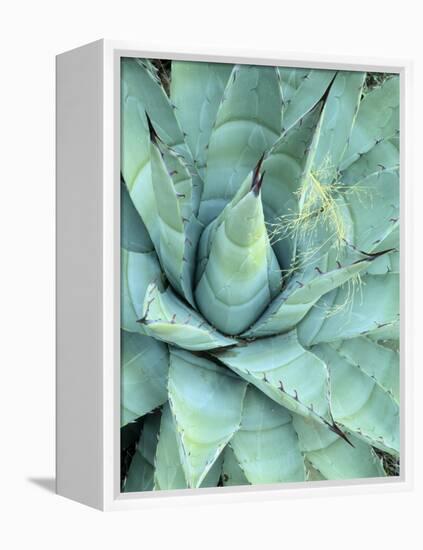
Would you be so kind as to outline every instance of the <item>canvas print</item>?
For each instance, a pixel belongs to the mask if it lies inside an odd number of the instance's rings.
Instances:
[[[400,475],[399,404],[399,76],[394,74],[213,63],[122,58],[121,67],[121,492],[347,480]]]

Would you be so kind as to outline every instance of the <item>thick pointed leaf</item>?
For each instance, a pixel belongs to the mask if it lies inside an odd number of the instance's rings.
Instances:
[[[124,330],[132,332],[144,332],[143,327],[136,321],[142,317],[144,300],[148,286],[153,282],[160,285],[162,275],[160,266],[155,252],[143,253],[137,253],[128,251],[122,248],[121,251],[121,326]]]
[[[232,198],[246,177],[254,167],[263,153],[274,143],[281,133],[281,116],[282,100],[276,68],[251,66],[235,66],[231,76],[218,111],[215,124],[211,133],[203,193],[199,213],[199,219],[205,225],[214,219]]]
[[[137,80],[137,75],[138,67],[135,61],[131,60],[129,64],[126,63],[122,65],[121,105],[121,171],[126,184],[131,191],[136,179],[139,178],[142,172],[147,170],[149,158],[149,137],[145,114],[145,108],[139,97],[140,91],[140,86]]]
[[[124,492],[145,491],[149,491],[153,489],[154,481],[154,459],[156,451],[158,434],[161,414],[159,412],[147,416],[144,421],[143,426],[143,430],[130,465],[124,487]]]
[[[237,486],[248,485],[250,484],[245,475],[239,464],[234,452],[229,444],[225,448],[223,452],[222,478],[222,482],[223,486]]]
[[[292,416],[288,411],[267,397],[253,386],[249,386],[245,398],[240,429],[235,434],[230,443],[240,467],[251,484],[276,483],[294,481],[303,481],[305,477],[304,461],[298,445],[298,438],[292,424]]]
[[[248,337],[266,336],[286,332],[293,329],[304,317],[313,306],[323,295],[344,283],[370,266],[371,261],[363,260],[346,267],[342,267],[325,273],[318,272],[294,275],[291,281],[286,288],[270,305],[260,318],[243,336]]]
[[[362,155],[371,149],[382,140],[390,140],[398,135],[399,129],[399,77],[395,76],[386,80],[380,87],[376,88],[367,94],[361,102],[353,130],[351,134],[348,147],[344,156],[342,164],[340,168],[344,170]]]
[[[292,98],[295,94],[300,86],[306,78],[310,71],[309,69],[288,67],[278,67],[279,78],[280,78],[284,109],[288,106]]]
[[[399,353],[384,346],[380,345],[365,337],[360,337],[349,340],[345,340],[335,346],[338,353],[350,363],[359,368],[368,376],[374,380],[383,390],[391,394],[394,400],[399,404],[400,385],[399,362]]]
[[[383,477],[385,473],[380,460],[368,444],[353,436],[348,434],[351,445],[323,426],[311,420],[295,414],[292,421],[298,434],[300,447],[305,455],[307,461],[326,479],[349,479]]]
[[[227,443],[238,429],[241,421],[242,407],[247,384],[240,380],[227,370],[207,360],[187,352],[172,349],[169,376],[169,400],[177,427],[179,451],[187,482],[190,487],[199,487]]]
[[[253,175],[242,187],[247,189],[242,197],[237,196],[225,208],[219,217],[219,223],[213,235],[205,234],[210,251],[203,268],[203,273],[196,287],[195,294],[196,302],[200,311],[213,325],[226,334],[236,335],[240,333],[254,321],[281,288],[281,277],[278,262],[270,245],[266,230],[260,192],[260,186],[260,175],[257,168]]]
[[[200,232],[200,225],[193,214],[192,201],[192,179],[186,166],[172,151],[162,146],[160,150],[158,144],[151,141],[151,167],[152,181],[159,222],[159,228],[156,249],[161,259],[161,263],[169,280],[174,288],[193,306],[194,303],[192,286],[195,266],[195,252]]]
[[[194,165],[201,175],[203,173],[206,162],[209,140],[226,84],[233,68],[231,64],[208,63],[202,62],[172,61],[170,98],[175,107],[175,114],[184,133],[186,142],[190,149],[194,160]]]
[[[318,146],[314,160],[314,170],[322,184],[331,184],[338,176],[339,165],[347,147],[356,116],[365,76],[364,72],[344,71],[339,71],[334,79],[325,102]]]
[[[125,134],[125,126],[126,120],[130,123],[137,110],[141,113],[147,112],[160,138],[168,145],[184,156],[188,162],[192,159],[184,140],[184,135],[175,116],[174,110],[156,75],[150,70],[150,66],[141,59],[125,58],[121,62],[122,87],[123,136]],[[123,152],[131,150],[136,153],[136,149],[131,142],[124,141],[123,146]],[[131,102],[135,105],[132,115],[128,112],[128,118],[126,119],[126,106]]]
[[[332,266],[327,265],[329,253],[335,241],[345,236],[343,227],[339,228],[339,211],[342,207],[331,192],[331,186],[325,184],[320,181],[326,173],[319,165],[318,159],[322,133],[324,131],[327,112],[325,106],[320,114],[312,139],[305,152],[304,167],[297,192],[298,203],[291,213],[284,221],[285,230],[291,242],[291,264],[287,267],[297,269],[313,268],[316,262],[324,261],[326,270],[335,267],[335,262]]]
[[[182,489],[187,488],[184,472],[180,460],[176,434],[173,417],[168,402],[163,408],[160,428],[159,437],[155,459],[154,484],[154,489],[159,490]]]
[[[342,182],[349,185],[360,183],[366,178],[372,175],[375,175],[381,171],[386,170],[394,170],[399,168],[399,150],[394,144],[387,140],[384,140],[373,146],[370,150],[365,153],[361,154],[357,160],[341,173]]]
[[[349,361],[331,346],[326,344],[313,347],[313,351],[325,361],[330,371],[332,412],[334,419],[342,426],[373,446],[395,455],[399,453],[400,440],[399,435],[399,407],[393,398],[391,393],[387,391],[362,369]]]
[[[298,213],[291,221],[292,237],[297,255],[294,267],[299,265],[301,269],[312,271],[321,263],[325,265],[324,270],[328,271],[336,268],[339,263],[348,265],[359,258],[348,258],[350,250],[346,248],[346,243],[353,243],[352,226],[346,198],[343,193],[342,185],[339,181],[339,164],[345,151],[355,118],[365,73],[345,72],[338,72],[329,90],[307,158],[306,165],[301,184]]]
[[[354,285],[346,284],[322,297],[309,312],[297,327],[299,341],[304,345],[308,346],[314,344],[350,338],[371,333],[386,325],[390,325],[398,320],[399,312],[399,274],[389,273],[385,275],[366,275],[362,277],[362,282]]]
[[[294,248],[288,225],[290,220],[298,213],[298,195],[307,156],[307,151],[309,147],[318,122],[320,111],[316,108],[305,116],[276,142],[263,162],[263,170],[265,174],[264,183],[262,189],[262,198],[265,217],[272,246],[282,269],[288,269],[292,263]]]
[[[159,242],[159,224],[158,215],[151,175],[150,136],[145,112],[137,99],[130,95],[125,96],[125,85],[122,91],[121,134],[121,171],[133,205],[141,218],[153,243],[157,246]],[[128,214],[122,209],[122,222],[127,222],[123,217]]]
[[[127,250],[133,252],[144,253],[153,251],[154,247],[147,230],[140,216],[134,206],[125,184],[123,182],[121,185],[121,246]]]
[[[335,71],[325,70],[312,70],[302,69],[280,68],[278,70],[280,75],[283,101],[283,122],[282,120],[283,131],[287,130],[293,126],[307,114],[321,99],[329,86],[335,75]]]
[[[151,285],[147,290],[140,320],[141,325],[147,334],[165,342],[176,345],[184,349],[193,350],[205,350],[234,345],[236,341],[226,337],[221,334],[204,321],[203,317],[180,300],[169,288],[162,293],[156,285]]]
[[[287,334],[262,339],[215,354],[218,358],[240,376],[250,382],[276,402],[290,410],[306,416],[311,416],[324,423],[332,423],[329,401],[329,385],[327,368],[323,361],[302,347],[298,342],[295,330]]]
[[[381,170],[365,178],[350,188],[346,201],[353,225],[354,245],[360,250],[370,252],[399,247],[399,173],[397,168],[392,170]]]
[[[154,473],[154,490],[160,490],[183,489],[188,488],[183,468],[180,460],[179,453],[176,428],[169,404],[168,403],[163,407],[158,444],[154,464],[155,468]],[[221,474],[222,466],[222,457],[220,456],[215,462],[204,479],[200,487],[204,488],[217,486]]]
[[[123,425],[153,410],[167,401],[167,378],[169,366],[169,353],[166,345],[148,336],[122,331],[121,336],[121,416]]]
[[[327,270],[334,269],[338,263],[347,264],[353,263],[348,257],[350,251],[344,243],[354,243],[353,225],[347,205],[349,197],[344,192],[343,186],[339,179],[339,166],[347,145],[355,119],[363,85],[364,73],[352,72],[338,72],[329,90],[309,152],[301,185],[298,214],[291,222],[293,229],[293,240],[297,254],[296,262],[304,269],[312,268],[320,262],[327,263]]]

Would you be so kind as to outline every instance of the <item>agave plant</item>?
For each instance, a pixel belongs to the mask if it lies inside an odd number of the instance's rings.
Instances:
[[[153,61],[125,58],[121,65],[122,211],[121,298],[121,404],[124,491],[138,491],[386,476],[386,463],[397,463],[399,455],[399,78],[393,74],[376,79],[367,73],[173,61],[165,88]]]

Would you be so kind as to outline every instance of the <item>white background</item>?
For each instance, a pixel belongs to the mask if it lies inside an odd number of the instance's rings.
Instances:
[[[421,266],[421,205],[422,109],[422,56],[416,49],[422,45],[422,17],[417,11],[418,1],[390,1],[254,0],[238,2],[226,0],[167,1],[119,0],[113,3],[99,0],[37,1],[3,3],[0,25],[1,52],[0,115],[1,141],[1,267],[0,304],[1,340],[0,417],[1,421],[0,484],[0,542],[5,549],[26,548],[158,548],[260,548],[271,547],[367,549],[418,548],[422,542],[422,437],[416,436],[415,490],[407,493],[361,496],[301,499],[236,505],[166,508],[147,511],[103,514],[56,496],[44,487],[51,487],[54,470],[54,55],[60,52],[101,37],[133,40],[164,47],[209,45],[286,52],[300,52],[409,58],[415,61],[413,149],[415,153],[414,170],[415,238],[414,269],[417,276],[413,301],[416,313],[421,300],[418,271]],[[416,314],[415,340],[416,435],[422,432],[422,371],[417,345],[422,336],[420,317]]]

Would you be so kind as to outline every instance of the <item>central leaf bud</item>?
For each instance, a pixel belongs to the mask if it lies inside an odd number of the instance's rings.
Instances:
[[[231,335],[239,334],[246,330],[258,317],[281,288],[281,276],[279,264],[270,244],[265,224],[260,191],[264,175],[259,171],[261,160],[252,174],[246,179],[233,199],[213,222],[207,226],[201,238],[199,248],[199,267],[196,275],[197,283],[195,293],[195,300],[200,311],[209,322],[222,332]]]

